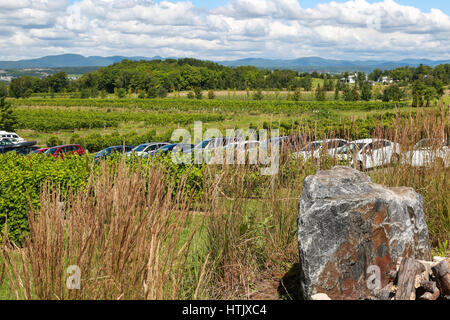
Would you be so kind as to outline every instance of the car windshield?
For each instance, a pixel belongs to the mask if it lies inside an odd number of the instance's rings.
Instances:
[[[365,143],[351,143],[339,148],[339,149],[338,153],[343,154],[358,152],[360,150],[364,147]]]
[[[105,149],[99,152],[94,156],[98,156],[97,157],[99,156],[108,155],[110,154],[112,149],[108,148],[106,149]]]
[[[314,142],[307,145],[307,146],[300,150],[303,151],[314,151],[320,148],[320,147],[322,143],[320,142]]]
[[[324,144],[323,147],[326,149],[333,149],[339,147],[340,143],[342,142],[338,140],[332,140],[334,141],[330,141]]]
[[[139,152],[143,151],[148,145],[149,144],[144,144],[140,145],[134,148],[132,151]]]
[[[440,144],[439,140],[427,139],[423,139],[416,144],[415,147],[416,150],[424,148],[431,148],[437,146],[441,146],[445,143],[441,142]]]
[[[170,144],[172,145],[168,145],[164,146],[157,150],[160,151],[164,151],[169,150],[169,151],[173,149],[176,145],[177,144]]]
[[[52,147],[54,148],[51,148],[44,152],[47,154],[53,154],[51,155],[55,154],[55,152],[59,149],[56,147]]]
[[[211,140],[205,140],[201,142],[194,147],[194,149],[199,150],[199,149],[203,149],[208,145]]]

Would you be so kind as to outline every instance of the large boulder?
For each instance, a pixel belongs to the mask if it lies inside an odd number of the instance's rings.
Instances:
[[[381,288],[385,288],[392,280],[392,274],[400,257],[410,257],[426,260],[431,258],[427,226],[423,209],[423,198],[411,188],[401,187],[389,188],[373,183],[368,176],[349,167],[338,166],[328,171],[322,171],[305,179],[302,195],[299,204],[298,227],[298,237],[300,260],[300,284],[301,298],[310,300],[317,293],[324,293],[332,299],[364,299],[374,296],[374,286],[368,286],[368,266],[377,266],[381,272]],[[370,274],[374,267],[369,268]]]

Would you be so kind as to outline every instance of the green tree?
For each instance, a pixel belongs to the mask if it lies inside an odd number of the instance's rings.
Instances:
[[[160,86],[157,91],[157,94],[159,98],[166,98],[168,94],[168,93],[167,89],[162,86]]]
[[[435,99],[439,97],[438,96],[436,89],[433,87],[427,87],[424,92],[424,99],[426,102],[426,107],[428,107],[430,106],[430,102]]]
[[[46,143],[47,147],[52,147],[62,145],[63,143],[57,136],[53,136],[49,138]]]
[[[366,82],[362,84],[361,91],[361,99],[365,101],[370,101],[372,98],[372,89],[370,84]]]
[[[0,129],[6,131],[11,131],[11,132],[15,131],[15,127],[17,126],[18,122],[17,118],[13,111],[10,104],[6,102],[5,98],[4,96],[0,98]]]
[[[209,90],[208,93],[208,99],[212,100],[215,99],[215,94],[213,90]]]
[[[392,84],[385,88],[383,92],[382,99],[384,102],[395,101],[399,102],[403,97],[404,95],[404,93],[400,87],[396,84]]]
[[[116,95],[119,99],[125,98],[125,97],[127,93],[125,89],[123,88],[119,88],[118,90],[117,88]]]
[[[320,84],[318,84],[316,90],[316,100],[319,101],[324,101],[326,100],[325,89],[325,88],[320,86]]]
[[[360,100],[360,96],[357,85],[355,83],[355,85],[352,90],[351,92],[352,100],[352,101],[356,101]]]
[[[5,97],[6,97],[8,93],[7,86],[4,82],[0,82],[0,98]]]
[[[18,98],[26,98],[30,96],[34,91],[33,89],[35,84],[39,81],[39,79],[34,77],[28,76],[24,76],[12,80],[10,86],[10,93],[13,97]]]
[[[344,101],[353,101],[353,96],[352,91],[348,85],[345,85],[344,89],[343,90],[343,97]]]
[[[296,88],[292,96],[292,99],[295,101],[300,101],[302,97],[301,96],[301,90],[300,88]]]
[[[195,97],[195,93],[193,91],[189,91],[187,94],[187,98],[190,99],[194,99]]]
[[[201,100],[203,97],[202,91],[200,87],[198,87],[194,88],[194,90],[195,98]]]
[[[337,101],[340,99],[340,95],[338,86],[336,86],[335,91],[334,99]]]
[[[253,99],[256,100],[262,100],[264,97],[262,92],[261,89],[258,89],[256,93],[253,95]]]
[[[147,98],[151,98],[152,99],[157,97],[158,96],[158,92],[156,88],[154,87],[150,87],[149,89],[148,87],[147,94]]]

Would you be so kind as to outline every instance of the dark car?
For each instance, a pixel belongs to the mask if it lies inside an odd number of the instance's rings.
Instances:
[[[170,152],[180,152],[178,151],[184,152],[185,150],[189,150],[193,148],[195,146],[192,144],[187,144],[180,143],[176,144],[172,144],[164,146],[157,150],[151,152],[150,155],[153,156],[160,154],[166,154],[166,155]]]
[[[212,140],[213,139],[206,139],[208,140],[204,140],[196,145],[192,148],[188,150],[183,151],[183,153],[190,154],[196,150],[202,150],[206,148]]]
[[[14,143],[8,139],[4,139],[0,141],[0,153],[15,152],[21,152],[27,148],[29,148],[35,145],[36,144],[35,140],[34,142],[24,141],[26,142]]]
[[[287,136],[283,136],[269,139],[270,143],[274,143],[273,142],[277,143],[277,141],[280,145],[281,150],[287,150],[291,152],[296,151],[298,151],[304,147],[310,142],[315,140],[315,138],[310,136],[304,135],[291,135]]]
[[[17,154],[28,155],[36,151],[42,149],[38,146],[30,146],[28,147],[23,147],[17,150],[16,151]]]
[[[62,157],[67,154],[76,154],[81,155],[85,154],[85,150],[80,146],[82,145],[73,144],[69,144],[71,145],[65,145],[53,147],[49,148],[48,150],[43,153],[49,155],[53,157]]]
[[[50,148],[39,148],[31,152],[33,154],[39,154],[43,153],[49,149]]]
[[[123,146],[114,146],[106,148],[99,152],[94,156],[94,160],[96,161],[100,159],[105,159],[109,156],[114,153],[118,153],[123,154],[133,150],[134,147],[132,146],[127,145]]]

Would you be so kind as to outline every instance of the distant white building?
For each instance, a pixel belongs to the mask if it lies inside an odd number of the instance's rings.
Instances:
[[[393,80],[386,76],[384,76],[382,77],[380,82],[384,84],[390,83],[389,84],[393,83]]]
[[[340,79],[340,81],[348,84],[355,84],[357,80],[357,75],[356,73],[352,75],[349,75],[346,79],[345,77]]]
[[[13,77],[11,76],[0,76],[0,81],[5,81],[9,82],[12,81]]]

